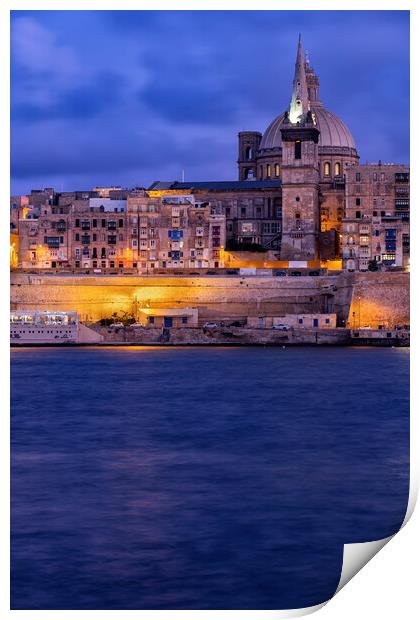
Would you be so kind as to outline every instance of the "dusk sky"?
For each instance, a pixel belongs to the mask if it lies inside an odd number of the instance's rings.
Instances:
[[[155,180],[167,181],[180,180],[184,168],[186,180],[216,180],[237,179],[237,132],[243,130],[264,131],[273,118],[289,106],[298,34],[302,33],[303,44],[320,79],[320,99],[348,125],[355,139],[362,160],[409,163],[409,12],[323,11],[315,12],[157,11],[14,11],[12,15],[12,193],[27,193],[32,188],[52,186],[58,190],[89,189],[96,185],[147,186]]]

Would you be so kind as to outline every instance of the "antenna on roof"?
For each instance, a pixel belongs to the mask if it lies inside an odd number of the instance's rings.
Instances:
[[[182,179],[183,184],[185,181],[185,171],[183,168],[181,177]]]

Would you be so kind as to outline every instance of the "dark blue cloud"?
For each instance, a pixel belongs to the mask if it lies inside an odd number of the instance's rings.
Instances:
[[[29,98],[23,102],[15,102],[12,95],[11,117],[13,122],[29,124],[47,120],[62,119],[87,119],[95,117],[119,104],[121,100],[125,81],[123,77],[111,72],[100,72],[95,76],[95,80],[83,86],[75,86],[61,92],[56,89],[46,87],[49,95],[44,103],[35,103]]]
[[[235,178],[237,130],[249,129],[263,131],[272,118],[288,107],[298,32],[302,33],[304,45],[320,78],[320,99],[346,122],[354,135],[362,160],[409,161],[409,12],[403,11],[119,11],[18,11],[12,13],[12,178],[14,191],[27,192],[31,183],[59,177],[67,190],[75,180],[88,188],[112,176],[112,182],[146,184],[156,179],[171,178],[185,168],[190,179]]]

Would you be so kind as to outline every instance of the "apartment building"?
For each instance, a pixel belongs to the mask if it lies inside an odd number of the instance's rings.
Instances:
[[[410,239],[409,221],[410,199],[409,168],[401,165],[377,163],[353,166],[347,170],[345,218],[342,223],[342,246],[343,268],[349,271],[360,271],[396,268],[409,269]]]
[[[147,272],[162,268],[215,268],[223,266],[223,254],[225,243],[225,215],[215,208],[195,206],[194,197],[183,197],[151,198],[142,190],[137,190],[128,195],[127,199],[93,196],[73,196],[70,203],[68,197],[56,200],[54,204],[44,204],[28,213],[19,222],[19,243],[18,266],[24,269],[41,269],[110,271],[125,269]]]

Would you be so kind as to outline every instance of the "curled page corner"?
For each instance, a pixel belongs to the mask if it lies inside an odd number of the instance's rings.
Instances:
[[[401,527],[401,529],[407,524],[411,517],[414,511],[415,506],[418,498],[419,481],[413,477],[412,473],[411,471],[410,478],[410,482],[409,497],[405,517]]]
[[[282,619],[295,618],[305,616],[313,613],[317,611],[326,605],[329,599],[326,601],[316,605],[308,607],[295,609],[283,610],[276,612],[276,618]]]
[[[335,592],[334,596],[373,558],[393,537],[396,534],[394,534],[390,536],[376,541],[360,543],[352,543],[344,545],[342,569],[339,583]]]

